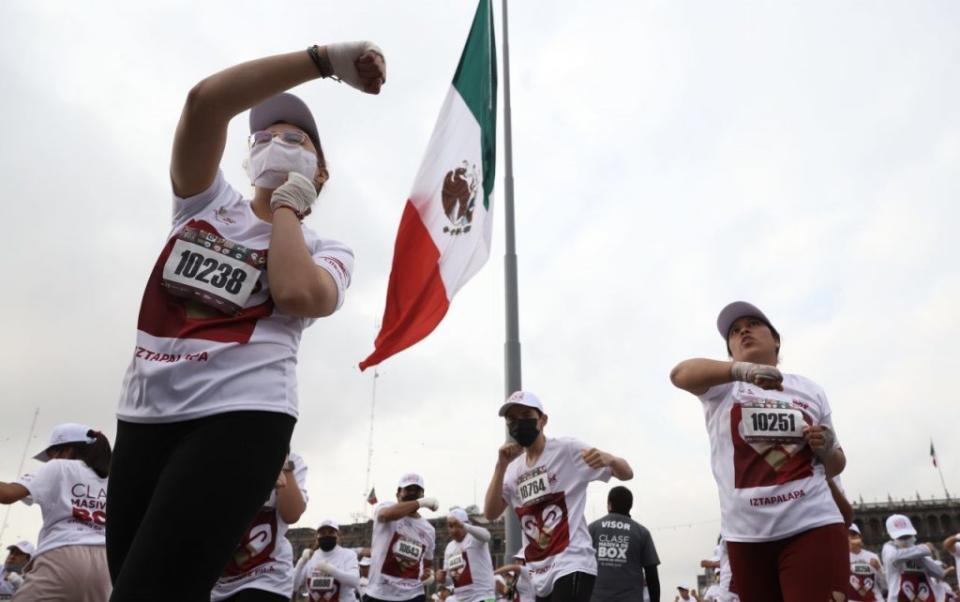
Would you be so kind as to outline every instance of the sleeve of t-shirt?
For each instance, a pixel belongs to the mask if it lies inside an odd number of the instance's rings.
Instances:
[[[735,383],[731,382],[729,383],[725,383],[711,387],[707,391],[697,397],[703,402],[720,402],[732,389]]]
[[[216,176],[212,184],[205,190],[195,195],[188,197],[179,197],[175,194],[172,195],[173,202],[172,221],[175,224],[180,223],[202,211],[206,207],[216,198],[224,192],[229,186],[223,175],[222,170],[218,169]]]
[[[841,447],[839,437],[832,421],[832,409],[825,393],[821,388],[817,387],[816,395],[820,402],[822,415],[819,424],[826,426],[834,433],[834,449]]]
[[[612,473],[610,467],[591,468],[585,461],[582,456],[582,451],[590,449],[594,447],[576,439],[570,439],[566,441],[568,448],[568,452],[572,458],[573,465],[586,482],[595,481],[601,481],[605,482],[609,481]]]
[[[330,274],[336,284],[338,294],[336,306],[336,311],[342,306],[345,298],[346,289],[350,286],[354,264],[354,255],[351,249],[338,241],[320,241],[312,256],[316,264]]]
[[[588,525],[588,531],[590,535],[592,541],[592,545],[595,549],[597,548],[599,527],[599,521],[594,521]]]
[[[426,546],[423,558],[425,560],[432,560],[435,556],[435,540],[436,542],[435,530],[431,527],[430,531],[431,531],[430,535],[427,539]]]
[[[648,530],[644,527],[636,524],[634,527],[637,539],[640,544],[639,555],[641,566],[655,566],[661,564],[652,538]]]
[[[294,464],[294,475],[297,485],[300,490],[304,500],[305,504],[309,502],[309,497],[306,488],[305,488],[308,470],[303,458],[296,454],[291,454]]]
[[[960,559],[960,542],[958,542],[954,544],[953,550],[953,554],[956,558]]]
[[[374,519],[375,525],[379,523],[378,517],[380,513],[385,509],[395,504],[394,502],[386,501],[380,503],[375,507],[374,512]]]
[[[56,499],[60,494],[60,488],[62,468],[61,462],[55,461],[49,461],[34,473],[24,475],[15,481],[25,487],[29,492],[29,496],[21,500],[28,505],[35,503],[43,505]]]

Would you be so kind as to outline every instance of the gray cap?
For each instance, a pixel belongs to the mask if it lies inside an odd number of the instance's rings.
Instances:
[[[779,334],[764,313],[757,307],[747,302],[741,301],[737,301],[729,304],[720,311],[717,320],[717,328],[725,342],[728,338],[730,330],[734,322],[743,317],[756,317],[764,321],[771,330],[779,336]]]
[[[264,130],[277,123],[286,123],[296,126],[305,132],[311,140],[316,148],[320,159],[324,157],[315,120],[307,105],[298,97],[289,93],[281,93],[252,108],[250,112],[249,123],[251,133]]]

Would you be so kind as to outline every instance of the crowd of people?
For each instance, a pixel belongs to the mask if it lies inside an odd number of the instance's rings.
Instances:
[[[114,448],[100,431],[78,423],[55,427],[36,471],[0,485],[0,503],[38,504],[44,519],[35,550],[27,541],[11,545],[0,579],[0,595],[19,601],[282,601],[300,595],[317,602],[422,602],[435,589],[437,600],[536,602],[687,600],[780,602],[947,600],[944,566],[934,561],[935,545],[918,543],[908,517],[892,515],[885,526],[890,537],[879,558],[864,550],[838,480],[846,464],[825,391],[809,378],[779,371],[780,334],[760,308],[740,301],[723,308],[716,323],[727,350],[727,360],[692,358],[676,365],[671,382],[701,400],[721,511],[721,540],[704,566],[716,571],[716,583],[703,593],[686,583],[663,591],[658,570],[659,558],[649,532],[629,517],[633,498],[622,485],[609,490],[608,514],[588,526],[584,513],[589,482],[632,479],[634,471],[625,459],[574,438],[545,436],[549,415],[538,396],[517,390],[498,408],[511,440],[500,446],[482,510],[487,521],[512,512],[519,519],[523,544],[504,566],[493,567],[489,532],[457,507],[445,516],[452,539],[434,568],[436,529],[420,512],[440,509],[418,473],[402,476],[394,500],[376,506],[369,549],[342,549],[335,520],[319,524],[315,546],[296,560],[285,534],[307,508],[306,463],[289,445],[299,415],[295,369],[303,329],[341,308],[352,276],[353,254],[347,245],[321,237],[304,223],[330,174],[315,120],[307,104],[286,90],[314,79],[333,78],[376,95],[387,79],[383,52],[369,41],[318,46],[238,64],[201,80],[189,91],[175,132],[170,170],[173,208],[168,238],[149,274],[138,318],[136,343],[122,386]],[[249,200],[227,182],[220,168],[230,120],[248,109],[250,130],[245,168],[254,192]],[[947,552],[960,558],[957,536],[944,541]]]

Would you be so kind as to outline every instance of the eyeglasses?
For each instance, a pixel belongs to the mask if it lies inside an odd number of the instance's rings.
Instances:
[[[303,145],[308,138],[307,134],[303,132],[294,130],[288,130],[274,133],[269,131],[264,130],[251,133],[249,137],[248,142],[250,147],[269,142],[274,138],[277,137],[284,143],[292,145]]]

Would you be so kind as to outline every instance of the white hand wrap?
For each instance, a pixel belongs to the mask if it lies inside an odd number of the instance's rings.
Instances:
[[[778,383],[782,382],[783,376],[776,367],[762,364],[758,364],[747,362],[733,362],[731,369],[731,375],[734,380],[751,383],[751,384],[759,385],[758,379]]]
[[[321,561],[316,564],[316,567],[324,573],[328,575],[333,575],[333,571],[336,569],[329,563],[325,561]]]
[[[373,51],[383,57],[382,50],[370,41],[356,41],[354,42],[345,42],[326,45],[327,56],[333,70],[333,74],[344,82],[359,90],[364,91],[364,84],[357,70],[355,63],[362,55],[369,51]]]
[[[433,511],[435,511],[440,507],[436,498],[429,497],[425,497],[418,500],[419,507],[422,508],[426,507]]]
[[[308,214],[317,197],[317,192],[312,181],[298,172],[290,172],[287,181],[276,189],[271,196],[270,209],[274,211],[283,206],[291,208],[301,218]]]

